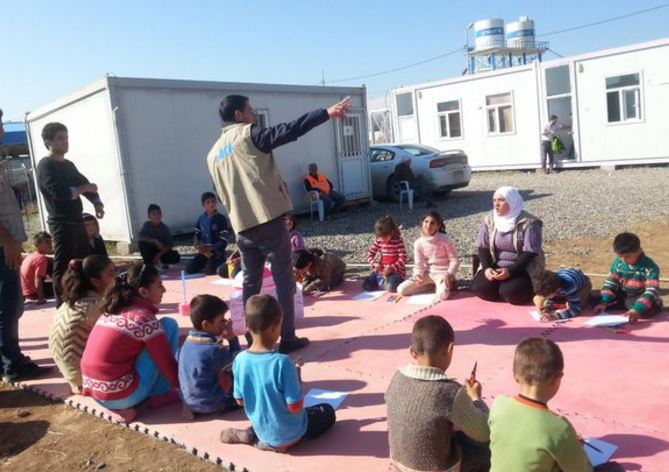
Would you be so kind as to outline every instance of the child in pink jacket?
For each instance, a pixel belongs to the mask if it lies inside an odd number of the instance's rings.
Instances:
[[[434,302],[445,300],[449,298],[451,290],[456,288],[455,278],[460,262],[452,240],[445,232],[443,218],[435,211],[431,211],[422,218],[422,236],[414,242],[414,268],[412,277],[398,286],[398,293],[402,296],[408,296],[418,293],[436,291]]]

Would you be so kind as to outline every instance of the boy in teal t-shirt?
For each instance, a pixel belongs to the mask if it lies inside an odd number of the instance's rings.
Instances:
[[[220,439],[225,443],[236,443],[253,444],[262,449],[283,452],[303,438],[316,438],[335,423],[335,412],[331,405],[325,403],[303,409],[303,397],[299,367],[287,356],[273,350],[273,346],[278,340],[281,332],[282,316],[281,308],[277,300],[268,295],[256,295],[249,298],[245,308],[246,325],[254,341],[249,349],[236,356],[233,365],[233,374],[234,382],[233,395],[238,404],[242,406],[252,426],[245,430],[229,428],[222,431]]]

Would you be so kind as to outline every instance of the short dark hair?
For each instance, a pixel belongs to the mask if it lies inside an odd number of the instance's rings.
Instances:
[[[93,215],[89,213],[83,213],[82,216],[84,222],[93,221],[97,223],[99,223],[98,222],[97,218]]]
[[[52,141],[55,137],[57,133],[63,131],[67,132],[68,131],[67,127],[63,124],[58,122],[51,122],[46,124],[43,128],[42,133],[42,138],[46,146],[46,141]]]
[[[614,238],[613,245],[613,249],[616,254],[623,254],[638,251],[641,247],[641,245],[639,237],[636,234],[628,232],[624,232],[619,234]]]
[[[453,329],[446,319],[436,315],[428,315],[419,319],[413,326],[411,340],[411,348],[416,354],[421,355],[427,353],[435,353],[454,342],[454,333]]]
[[[267,330],[271,327],[281,322],[283,315],[281,307],[277,300],[271,296],[266,294],[259,294],[249,298],[245,307],[245,316],[247,329],[255,334],[259,334]]]
[[[221,102],[219,108],[219,112],[221,119],[225,122],[235,122],[235,111],[243,111],[246,105],[249,101],[248,97],[241,95],[237,95],[233,94],[225,97]]]
[[[561,279],[556,273],[549,270],[545,270],[541,275],[539,281],[538,287],[536,291],[537,295],[544,296],[548,296],[556,292],[561,286]]]
[[[324,255],[323,251],[317,248],[311,249],[301,249],[293,253],[294,268],[299,269],[303,269],[309,264],[314,262],[318,259]]]
[[[204,204],[206,200],[213,199],[216,201],[217,199],[216,195],[212,192],[204,192],[201,196],[201,203]]]
[[[396,238],[400,238],[401,234],[398,226],[392,216],[387,215],[375,222],[374,229],[376,237],[388,236],[389,235]]]
[[[297,223],[296,225],[296,220],[293,214],[289,213],[286,213],[284,216],[284,220],[289,220],[292,224],[293,229],[296,229]]]
[[[51,235],[47,232],[46,231],[42,231],[37,233],[33,236],[33,243],[36,245],[48,240],[52,239]]]
[[[162,213],[161,207],[158,205],[154,203],[151,204],[150,203],[147,209],[147,214],[149,214],[149,215],[153,212],[157,211]]]
[[[550,114],[549,120],[557,120],[558,118],[558,116],[554,114],[552,114],[551,116]]]
[[[204,320],[213,321],[218,316],[227,312],[228,310],[228,305],[219,297],[207,294],[203,294],[194,297],[190,303],[190,317],[193,327],[197,330],[202,330],[202,324]]]
[[[527,384],[532,385],[542,384],[550,381],[563,371],[564,367],[564,362],[563,355],[558,345],[553,341],[549,339],[541,337],[534,337],[523,340],[516,348],[514,356],[513,367],[514,374]]]

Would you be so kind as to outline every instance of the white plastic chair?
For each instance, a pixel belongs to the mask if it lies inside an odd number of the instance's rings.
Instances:
[[[324,221],[324,202],[320,199],[319,192],[315,190],[310,190],[312,191],[307,191],[307,195],[309,199],[310,205],[310,220],[313,221],[314,206],[318,212],[319,221]]]
[[[414,209],[413,208],[414,194],[414,190],[410,188],[409,182],[404,180],[397,183],[400,190],[399,197],[400,209],[402,209],[404,197],[406,196],[407,203],[410,210]]]

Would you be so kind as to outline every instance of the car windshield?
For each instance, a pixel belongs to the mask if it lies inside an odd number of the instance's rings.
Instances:
[[[401,149],[415,156],[421,156],[428,155],[441,152],[438,149],[432,148],[428,146],[406,145],[397,145],[396,147]]]

